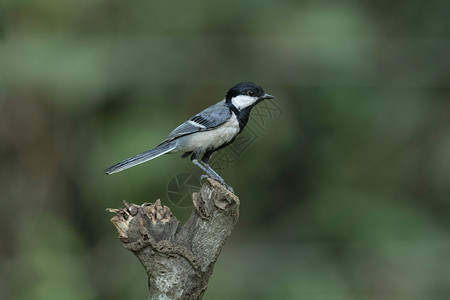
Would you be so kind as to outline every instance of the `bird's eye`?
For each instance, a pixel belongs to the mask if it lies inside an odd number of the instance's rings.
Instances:
[[[255,94],[254,91],[250,90],[247,92],[247,95],[252,96]]]

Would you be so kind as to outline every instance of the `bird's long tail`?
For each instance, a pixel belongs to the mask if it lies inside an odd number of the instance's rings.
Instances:
[[[105,172],[106,175],[117,173],[124,170],[145,162],[160,156],[173,150],[178,146],[174,143],[163,144],[158,146],[157,147],[134,156],[124,160],[106,169]]]

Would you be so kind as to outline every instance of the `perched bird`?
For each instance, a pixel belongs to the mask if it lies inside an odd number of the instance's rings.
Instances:
[[[191,161],[200,168],[211,178],[221,183],[234,193],[232,188],[226,184],[224,180],[209,166],[209,159],[214,152],[225,147],[234,141],[239,133],[241,133],[248,121],[251,109],[259,102],[265,99],[271,99],[275,97],[265,93],[263,88],[251,82],[241,82],[228,90],[225,99],[214,105],[207,108],[180,125],[171,132],[169,136],[160,143],[157,147],[122,161],[112,166],[105,170],[105,174],[113,174],[132,167],[168,153],[172,153],[180,151],[184,152],[183,158],[190,156]]]

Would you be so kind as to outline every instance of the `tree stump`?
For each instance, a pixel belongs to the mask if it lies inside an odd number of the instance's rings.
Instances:
[[[134,253],[146,270],[148,277],[149,299],[201,299],[206,289],[216,261],[227,237],[231,234],[233,228],[239,217],[239,198],[219,183],[208,178],[202,186],[199,192],[192,195],[194,207],[189,220],[182,226],[167,206],[162,206],[159,199],[154,203],[145,203],[141,205],[129,204],[124,201],[125,208],[107,210],[118,214],[110,220],[116,227],[124,247]]]

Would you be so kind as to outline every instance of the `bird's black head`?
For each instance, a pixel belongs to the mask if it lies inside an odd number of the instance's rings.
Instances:
[[[271,99],[274,97],[265,93],[262,87],[259,86],[252,82],[242,82],[229,89],[226,95],[226,102],[234,105],[239,110],[247,108],[252,107],[257,103],[262,100],[267,99]]]
[[[263,88],[259,86],[252,82],[242,82],[238,84],[229,89],[226,95],[226,99],[229,100],[234,97],[242,95],[245,95],[253,97],[257,97],[262,96],[265,94]]]
[[[265,99],[270,99],[274,98],[274,97],[264,92],[263,88],[251,82],[241,82],[230,89],[227,93],[225,99],[226,103],[236,116],[241,130],[245,127],[249,118],[250,112],[255,105],[259,102]]]

